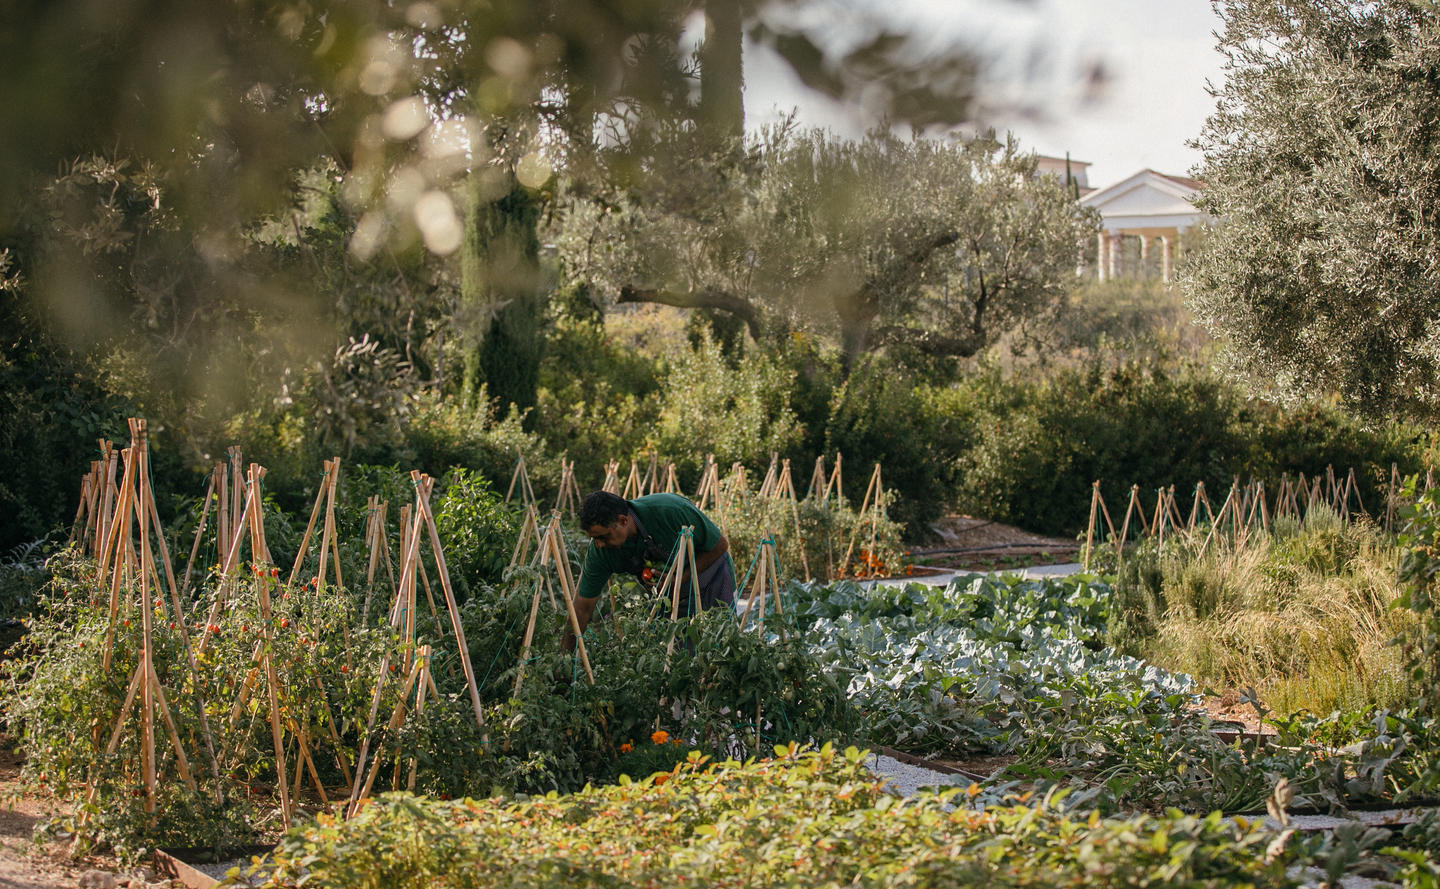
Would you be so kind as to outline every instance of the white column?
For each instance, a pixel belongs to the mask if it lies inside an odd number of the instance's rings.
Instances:
[[[1108,246],[1107,233],[1103,231],[1097,234],[1096,251],[1096,267],[1098,280],[1103,281],[1107,280],[1108,262]]]
[[[1150,236],[1146,233],[1142,233],[1139,237],[1140,274],[1142,278],[1148,277],[1148,257]]]
[[[1110,234],[1110,276],[1116,280],[1123,276],[1123,235],[1119,232]]]
[[[1164,283],[1168,284],[1172,282],[1173,272],[1173,249],[1172,245],[1173,239],[1170,235],[1161,235],[1162,247],[1162,275]]]

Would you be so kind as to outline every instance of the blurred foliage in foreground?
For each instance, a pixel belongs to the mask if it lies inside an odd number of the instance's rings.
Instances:
[[[697,53],[684,37],[694,4],[665,0],[474,4],[268,3],[183,8],[153,0],[101,10],[80,2],[22,3],[5,11],[0,61],[16,98],[0,110],[0,170],[0,440],[9,456],[0,470],[0,551],[65,530],[95,438],[118,438],[127,414],[150,419],[162,515],[168,520],[230,443],[271,469],[267,492],[290,511],[310,502],[323,458],[419,468],[437,477],[457,466],[504,484],[518,449],[550,496],[562,455],[574,460],[581,488],[600,486],[604,462],[654,454],[679,463],[682,487],[694,492],[704,455],[762,472],[773,452],[806,468],[817,454],[844,454],[852,494],[878,461],[896,498],[892,514],[919,536],[927,519],[954,508],[1057,533],[1077,530],[1095,478],[1113,501],[1131,484],[1224,486],[1230,477],[1355,467],[1368,503],[1390,463],[1419,468],[1426,443],[1415,428],[1365,428],[1325,402],[1276,409],[1188,362],[1194,345],[1168,292],[1073,291],[1079,247],[1095,223],[1058,179],[1034,176],[1034,159],[1011,139],[905,140],[882,130],[855,141],[781,125],[746,139],[738,113],[740,33],[773,46],[807,82],[832,94],[880,96],[894,120],[926,125],[964,119],[974,98],[976,59],[908,53],[909,41],[876,26],[876,41],[833,55],[801,0],[705,3],[710,26]],[[682,323],[633,303],[669,303],[690,311]],[[1001,370],[996,347],[1025,356]]]

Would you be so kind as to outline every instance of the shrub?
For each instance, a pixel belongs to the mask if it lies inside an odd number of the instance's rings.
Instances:
[[[699,470],[706,455],[713,453],[721,467],[736,461],[756,466],[767,462],[772,453],[792,451],[803,435],[787,402],[795,374],[779,360],[756,348],[731,365],[721,350],[707,335],[690,351],[682,351],[674,359],[664,385],[656,438],[661,453],[673,455],[683,470],[690,474]]]
[[[548,350],[549,358],[542,367],[533,427],[555,453],[563,453],[575,461],[576,478],[584,492],[598,486],[604,476],[604,462],[638,454],[656,441],[664,369],[660,358],[637,349],[626,347],[608,334],[602,324],[561,319],[552,334]]]
[[[1186,672],[1220,690],[1253,688],[1277,712],[1349,710],[1399,706],[1409,701],[1398,649],[1391,643],[1411,622],[1394,606],[1399,593],[1394,580],[1399,553],[1373,525],[1343,521],[1316,509],[1301,530],[1291,522],[1278,522],[1269,536],[1254,535],[1238,553],[1216,543],[1201,555],[1195,547],[1173,539],[1161,547],[1149,541],[1125,559],[1117,581],[1117,605],[1107,637],[1114,645],[1168,669]]]
[[[275,852],[267,887],[323,884],[330,887],[608,886],[661,887],[692,883],[710,886],[1126,886],[1291,886],[1290,869],[1307,860],[1305,842],[1281,843],[1259,823],[1169,814],[1105,820],[1064,813],[1051,801],[995,801],[982,809],[966,805],[962,790],[901,802],[885,794],[858,751],[800,751],[777,747],[777,760],[713,765],[697,751],[671,770],[569,796],[519,801],[434,802],[399,794],[380,800],[346,823],[326,817],[287,836]]]
[[[1211,492],[1226,490],[1234,477],[1278,480],[1279,472],[1323,474],[1329,464],[1342,474],[1354,467],[1368,508],[1383,513],[1383,490],[1393,461],[1404,469],[1417,466],[1421,444],[1416,430],[1400,427],[1369,432],[1336,411],[1317,408],[1283,410],[1264,403],[1246,401],[1238,388],[1197,367],[1151,357],[1105,370],[1097,363],[1083,371],[1061,369],[1034,383],[983,375],[970,382],[977,408],[978,442],[955,457],[958,509],[1047,533],[1074,534],[1084,530],[1092,482],[1100,480],[1106,503],[1123,508],[1133,483],[1148,491],[1173,484],[1184,488],[1203,481]]]
[[[501,497],[487,480],[462,468],[457,468],[444,477],[444,493],[433,508],[437,528],[444,543],[444,551],[451,579],[458,591],[467,594],[481,585],[499,583],[511,557],[520,522],[515,511],[505,508]]]
[[[971,436],[969,406],[961,391],[932,390],[902,368],[885,361],[870,359],[863,361],[832,397],[826,431],[826,451],[842,453],[847,472],[847,493],[858,507],[872,466],[881,463],[884,486],[897,495],[891,514],[915,535],[949,504],[954,487],[954,463],[949,457],[968,444]]]

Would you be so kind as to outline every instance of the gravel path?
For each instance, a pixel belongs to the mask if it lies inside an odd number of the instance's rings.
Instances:
[[[964,776],[939,772],[921,766],[904,763],[885,755],[872,753],[865,764],[877,775],[887,779],[887,786],[895,792],[907,797],[915,795],[921,788],[940,786],[969,786],[971,780]]]

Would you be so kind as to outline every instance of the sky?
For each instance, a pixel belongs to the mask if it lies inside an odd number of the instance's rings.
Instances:
[[[1215,51],[1213,34],[1221,25],[1207,0],[895,0],[833,0],[829,9],[837,22],[861,20],[866,11],[908,26],[932,46],[958,45],[975,48],[986,57],[992,110],[984,120],[999,131],[1011,130],[1025,147],[1044,154],[1090,162],[1089,183],[1093,188],[1112,184],[1146,167],[1170,174],[1187,174],[1202,158],[1184,143],[1197,136],[1215,101],[1206,91],[1207,82],[1222,83],[1222,57]],[[870,122],[859,109],[845,107],[807,90],[781,61],[762,47],[747,45],[745,61],[747,123],[756,127],[794,108],[802,125],[825,127],[853,137],[862,134]],[[1098,93],[1086,74],[1097,61],[1108,76]],[[1027,74],[1026,59],[1043,58],[1041,69]],[[847,8],[858,13],[852,17],[834,13]]]

